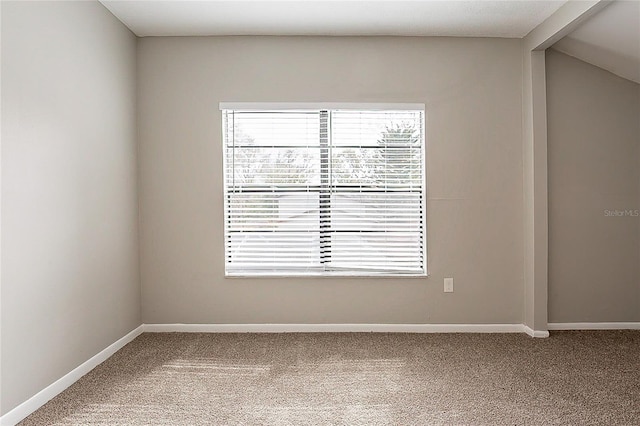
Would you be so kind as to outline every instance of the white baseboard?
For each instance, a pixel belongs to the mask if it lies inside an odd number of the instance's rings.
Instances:
[[[548,326],[549,330],[561,331],[562,330],[640,330],[640,322],[598,322],[594,323],[588,322],[581,322],[579,323],[549,323]]]
[[[524,332],[530,336],[534,338],[548,338],[549,336],[549,331],[545,330],[534,330],[527,326],[523,324],[522,327]]]
[[[1,417],[0,418],[0,425],[5,426],[13,426],[35,411],[67,388],[98,365],[103,362],[128,343],[132,341],[144,331],[144,326],[141,325],[88,360],[70,372],[42,390]]]
[[[192,332],[215,333],[284,333],[307,332],[385,332],[408,333],[520,333],[525,332],[523,324],[144,324],[144,332]]]

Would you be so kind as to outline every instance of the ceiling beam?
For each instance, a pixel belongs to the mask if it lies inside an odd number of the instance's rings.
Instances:
[[[535,28],[524,37],[524,41],[525,49],[533,51],[546,49],[576,29],[582,23],[601,10],[609,4],[613,0],[569,0],[552,15]]]

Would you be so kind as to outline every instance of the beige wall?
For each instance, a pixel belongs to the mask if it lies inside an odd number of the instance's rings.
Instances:
[[[98,2],[8,2],[2,1],[2,316],[1,320],[2,342],[1,414],[5,413],[32,396],[141,324],[137,232],[135,85],[136,38]]]
[[[144,323],[521,323],[523,319],[523,187],[521,109],[522,77],[522,48],[520,40],[444,38],[377,38],[214,37],[208,38],[144,38],[139,41],[138,64],[141,236],[142,312]],[[224,279],[221,117],[217,104],[222,101],[420,102],[427,107],[428,240],[430,277],[425,279]],[[455,294],[443,294],[443,277],[455,278]]]
[[[640,210],[640,86],[601,69],[550,49],[547,53],[547,82],[549,203],[549,322],[591,322],[640,321],[640,218],[631,216],[607,217],[604,210]]]

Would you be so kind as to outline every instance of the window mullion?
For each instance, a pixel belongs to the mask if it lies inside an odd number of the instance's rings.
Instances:
[[[330,236],[331,222],[330,165],[330,148],[329,137],[330,133],[329,112],[326,110],[320,110],[320,183],[319,206],[320,234],[320,263],[326,270],[326,265],[330,264],[331,260],[331,234]]]

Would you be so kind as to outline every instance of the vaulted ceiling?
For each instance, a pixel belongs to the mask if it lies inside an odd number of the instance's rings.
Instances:
[[[611,3],[598,13],[585,22],[572,33],[554,45],[553,48],[587,62],[607,70],[624,78],[640,83],[640,1],[624,1],[620,0]]]

